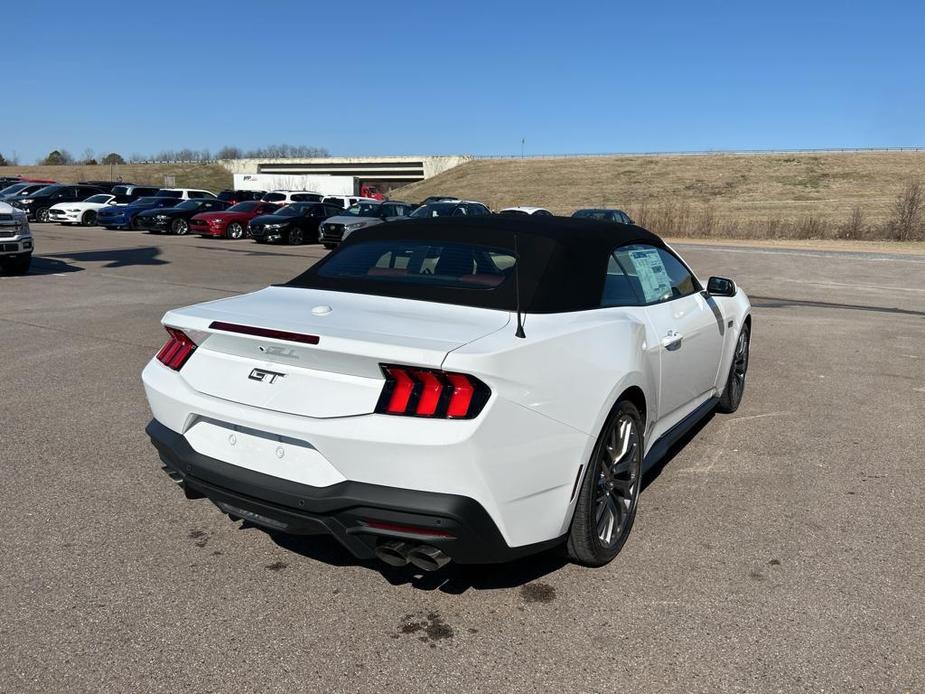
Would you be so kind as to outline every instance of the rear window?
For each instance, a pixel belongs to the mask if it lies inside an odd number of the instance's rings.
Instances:
[[[161,190],[156,193],[156,197],[167,198],[171,198],[178,199],[182,197],[182,192],[174,190]]]
[[[263,200],[269,202],[273,202],[282,201],[286,200],[286,195],[281,193],[268,193],[263,196]]]
[[[317,269],[317,276],[331,280],[382,282],[461,289],[490,290],[500,286],[512,273],[515,262],[515,256],[508,250],[458,242],[431,242],[412,240],[374,240],[345,245]]]

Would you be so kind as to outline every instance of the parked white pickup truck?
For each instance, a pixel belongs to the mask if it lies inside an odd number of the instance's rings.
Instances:
[[[6,203],[0,201],[0,271],[15,274],[24,274],[29,271],[33,250],[33,239],[27,217],[25,212]]]

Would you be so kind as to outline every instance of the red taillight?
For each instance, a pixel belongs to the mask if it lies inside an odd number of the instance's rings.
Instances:
[[[447,377],[452,387],[452,392],[447,412],[447,417],[465,417],[472,403],[473,397],[475,393],[475,388],[470,378],[462,374],[450,373]]]
[[[386,411],[391,414],[403,414],[406,410],[408,406],[414,386],[414,382],[405,370],[396,368],[387,370],[387,377],[392,379],[393,384],[386,408]]]
[[[386,383],[375,411],[384,414],[439,418],[469,419],[478,415],[490,396],[490,389],[477,378],[465,374],[429,369],[392,365],[382,365]]]
[[[176,371],[180,370],[195,350],[197,345],[184,333],[180,330],[170,327],[165,327],[170,336],[168,340],[157,354],[156,358],[161,362],[170,368]]]

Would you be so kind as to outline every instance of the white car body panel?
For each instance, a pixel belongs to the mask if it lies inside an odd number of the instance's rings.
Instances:
[[[89,210],[98,210],[105,207],[114,205],[115,195],[106,195],[108,200],[102,203],[85,201],[77,202],[58,203],[49,208],[49,221],[63,223],[80,223],[85,212]]]
[[[323,200],[323,202],[330,202],[336,200],[345,210],[355,204],[363,202],[379,202],[379,200],[372,198],[354,195],[326,195]]]
[[[736,338],[749,311],[748,299],[741,290],[733,297],[709,297],[699,293],[653,306],[618,307],[525,317],[526,340],[514,336],[514,315],[503,311],[362,294],[275,286],[257,292],[167,312],[162,322],[189,334],[199,346],[179,373],[152,359],[143,372],[144,386],[155,420],[184,437],[201,454],[283,479],[322,488],[346,480],[403,489],[459,495],[476,500],[488,513],[511,548],[560,538],[568,529],[575,503],[574,491],[611,408],[627,389],[638,389],[644,398],[646,451],[651,450],[658,437],[724,389]],[[422,419],[373,413],[385,382],[379,364],[407,364],[475,375],[492,389],[490,398],[477,418],[466,420]],[[213,320],[319,336],[317,346],[211,330]],[[281,374],[274,386],[248,377],[254,368]],[[669,351],[662,341],[672,329],[682,334],[680,347]]]
[[[531,206],[518,206],[514,207],[509,207],[499,210],[499,214],[507,212],[519,212],[527,215],[542,214],[551,215],[551,212],[546,208]]]
[[[202,198],[202,197],[211,198],[216,198],[217,196],[210,191],[199,189],[171,188],[165,188],[161,191],[179,192],[181,196],[173,198],[180,201],[191,199],[191,197]],[[200,194],[195,196],[190,196],[191,193]],[[159,197],[156,195],[152,195],[152,197]]]

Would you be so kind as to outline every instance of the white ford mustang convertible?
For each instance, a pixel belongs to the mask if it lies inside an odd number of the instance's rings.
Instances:
[[[612,560],[626,541],[636,515],[642,474],[674,441],[711,410],[735,411],[742,396],[747,372],[751,321],[749,299],[731,280],[713,276],[705,285],[663,240],[639,227],[582,219],[493,216],[395,221],[355,233],[337,250],[288,283],[244,295],[170,311],[162,319],[170,338],[142,373],[154,418],[146,429],[166,466],[190,498],[207,497],[228,515],[281,533],[334,535],[355,557],[434,570],[448,563],[500,562],[563,544],[573,561],[596,567]]]

